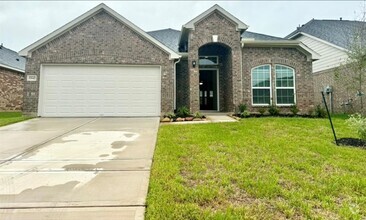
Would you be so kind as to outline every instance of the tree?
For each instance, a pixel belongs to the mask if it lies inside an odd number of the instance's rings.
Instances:
[[[349,90],[354,91],[356,95],[360,101],[360,111],[363,112],[363,99],[366,80],[366,4],[364,4],[363,9],[361,15],[353,29],[352,37],[349,40],[349,44],[347,52],[348,58],[345,63],[336,68],[335,73],[336,79],[341,79],[348,76],[348,80],[340,80],[344,83],[350,83],[344,86]]]

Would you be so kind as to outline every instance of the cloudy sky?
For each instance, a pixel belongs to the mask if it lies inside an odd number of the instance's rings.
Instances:
[[[144,30],[147,31],[169,28],[180,30],[182,25],[209,8],[214,4],[218,4],[232,14],[250,26],[249,30],[253,32],[257,32],[281,37],[285,36],[291,32],[298,26],[307,22],[312,18],[319,19],[338,19],[341,17],[345,20],[353,20],[358,19],[365,1],[103,1],[107,5],[120,14]],[[18,51],[36,41],[94,7],[102,1],[0,1],[0,43],[3,43],[5,47]]]

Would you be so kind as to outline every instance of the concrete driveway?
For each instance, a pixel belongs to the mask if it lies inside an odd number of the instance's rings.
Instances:
[[[139,219],[143,219],[151,165],[159,123],[159,118],[39,118],[0,128],[0,219]]]

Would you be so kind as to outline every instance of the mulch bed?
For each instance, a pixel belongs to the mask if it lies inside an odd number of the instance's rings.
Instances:
[[[366,149],[366,141],[360,139],[354,138],[341,138],[337,140],[338,144],[343,146],[347,146],[360,147]]]

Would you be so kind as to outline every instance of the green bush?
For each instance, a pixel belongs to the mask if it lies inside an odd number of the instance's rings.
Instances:
[[[258,112],[262,115],[264,115],[267,110],[266,108],[262,107],[258,109]]]
[[[349,119],[346,120],[346,123],[352,128],[356,130],[358,134],[361,139],[366,140],[366,118],[361,116],[361,115],[357,113],[358,114],[351,115]]]
[[[184,118],[190,116],[190,110],[185,106],[181,106],[183,107],[178,108],[176,114],[177,118],[178,117]]]
[[[194,118],[200,118],[201,119],[205,117],[202,113],[198,112],[197,111],[194,115]]]
[[[297,114],[299,111],[298,107],[296,106],[298,105],[293,105],[290,107],[290,111],[295,115],[297,115]]]
[[[319,118],[323,118],[327,117],[327,113],[325,109],[326,108],[321,107],[321,105],[317,105],[314,112],[314,116],[318,117]]]
[[[239,112],[240,113],[242,113],[246,111],[247,109],[247,105],[245,104],[241,104],[238,106]]]
[[[173,112],[169,112],[165,114],[164,113],[164,117],[167,117],[171,119],[175,119],[176,117],[176,116]]]
[[[269,111],[270,115],[275,116],[279,115],[280,110],[279,109],[279,108],[274,105],[271,105],[268,110],[268,113]]]
[[[244,111],[240,113],[240,117],[242,118],[246,118],[250,116],[250,112],[248,110],[244,110]]]

